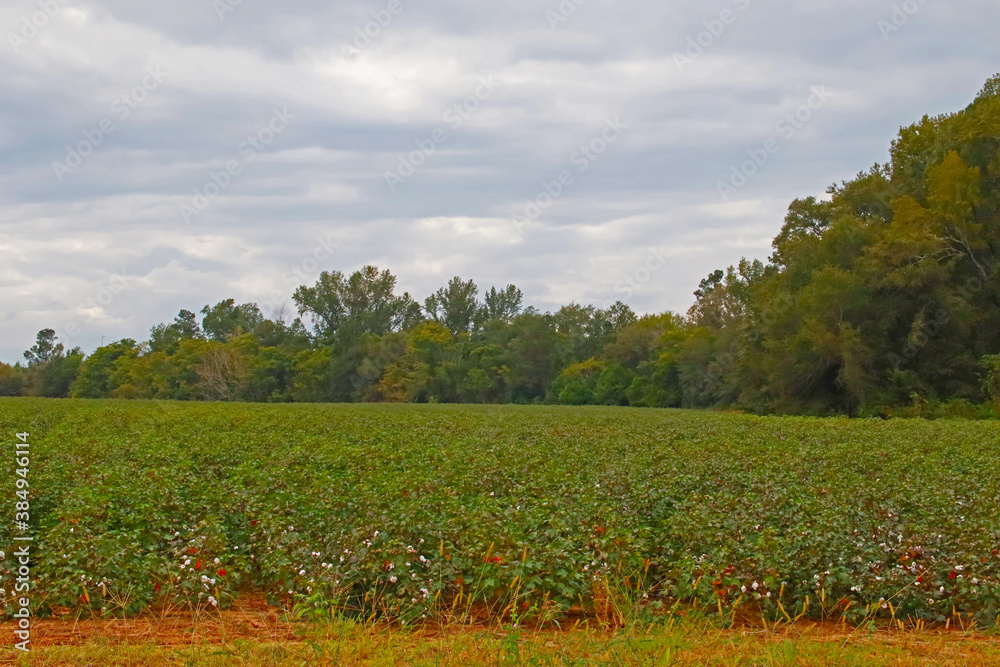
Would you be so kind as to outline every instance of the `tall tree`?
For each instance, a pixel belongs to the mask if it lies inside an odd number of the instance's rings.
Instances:
[[[264,322],[264,317],[256,303],[236,304],[234,299],[228,299],[218,303],[214,306],[205,306],[201,311],[203,317],[201,326],[208,339],[223,342],[235,334],[252,332]]]
[[[523,305],[523,294],[516,286],[510,284],[500,290],[493,286],[485,295],[482,311],[485,319],[490,320],[497,320],[509,323],[521,312]]]
[[[450,280],[447,286],[440,289],[425,300],[425,310],[428,318],[444,326],[455,334],[469,331],[473,325],[480,307],[478,300],[478,288],[472,280],[465,281],[456,276]]]
[[[28,350],[24,352],[24,356],[30,366],[44,364],[50,361],[54,358],[61,356],[64,350],[62,343],[58,343],[56,333],[53,329],[46,329],[39,331],[36,337],[36,343]]]
[[[315,333],[323,342],[340,344],[342,348],[358,342],[364,334],[380,336],[399,329],[406,323],[419,321],[421,317],[419,305],[414,302],[408,293],[398,296],[394,293],[397,278],[387,270],[381,271],[376,267],[368,265],[346,277],[339,271],[323,272],[314,287],[300,286],[296,290],[293,298],[301,315],[307,314],[313,317]]]
[[[71,387],[71,395],[76,398],[105,398],[111,396],[117,386],[112,380],[120,358],[124,356],[136,356],[139,352],[139,347],[136,341],[131,339],[124,339],[97,349],[88,357],[82,363],[76,378]]]
[[[165,352],[169,354],[176,352],[181,341],[202,338],[202,332],[196,314],[183,308],[171,323],[167,324],[162,323],[155,326],[151,329],[149,343],[152,352]]]
[[[26,374],[24,368],[18,364],[13,366],[0,362],[0,396],[16,396],[21,395],[24,387]]]

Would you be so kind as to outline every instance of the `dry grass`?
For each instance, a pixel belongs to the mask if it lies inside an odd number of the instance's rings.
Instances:
[[[552,624],[517,627],[510,622],[478,623],[468,614],[460,621],[409,629],[381,624],[340,621],[328,623],[297,623],[257,600],[245,598],[238,607],[221,613],[197,614],[173,609],[132,619],[35,621],[31,655],[13,650],[13,626],[6,622],[0,630],[0,664],[15,665],[122,667],[144,665],[247,667],[321,665],[409,666],[510,665],[618,665],[763,667],[827,665],[869,667],[979,666],[1000,664],[1000,638],[969,630],[894,628],[875,631],[855,629],[836,623],[741,624],[724,630],[704,621],[677,618],[662,624],[625,627],[596,618],[580,619],[563,630]]]

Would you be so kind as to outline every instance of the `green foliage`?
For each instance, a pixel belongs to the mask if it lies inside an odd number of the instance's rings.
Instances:
[[[181,341],[202,338],[202,332],[195,313],[182,309],[171,324],[162,323],[153,327],[150,332],[149,347],[152,352],[163,352],[167,354],[172,354],[177,351]]]
[[[909,405],[914,391],[924,401],[982,401],[979,360],[1000,351],[1000,311],[996,303],[1000,239],[1000,153],[1000,108],[993,79],[974,104],[961,113],[929,118],[901,130],[891,149],[891,161],[829,190],[829,200],[806,199],[793,201],[768,266],[742,264],[721,277],[718,272],[703,282],[689,320],[707,330],[709,337],[695,346],[698,364],[684,367],[682,383],[686,385],[721,353],[714,384],[717,402],[762,411],[868,414]]]
[[[255,590],[288,607],[318,601],[366,619],[374,614],[407,621],[447,614],[461,592],[463,605],[507,605],[514,590],[519,609],[556,617],[577,605],[600,616],[617,593],[640,614],[655,616],[679,605],[728,620],[735,609],[772,619],[802,614],[861,623],[875,617],[943,621],[955,611],[992,627],[1000,610],[1000,537],[996,517],[1000,491],[995,425],[968,421],[802,419],[698,412],[569,407],[258,405],[85,401],[48,402],[0,398],[0,430],[32,432],[31,498],[34,612],[43,616],[56,606],[96,611],[128,595],[128,613],[169,604],[226,605],[241,591]],[[0,588],[11,590],[17,564],[11,557],[0,562]],[[12,525],[0,524],[0,540],[10,544]],[[421,338],[437,338],[432,327]]]
[[[486,320],[496,320],[508,323],[521,312],[523,305],[523,295],[520,289],[513,285],[508,285],[499,291],[494,287],[485,294],[481,317]]]
[[[993,402],[998,407],[1000,407],[1000,355],[987,355],[982,358],[981,363],[985,370],[985,376],[983,382],[983,388],[984,392]]]
[[[442,288],[425,300],[425,310],[428,317],[444,326],[456,334],[469,331],[472,327],[480,310],[480,305],[477,299],[478,293],[478,288],[472,280],[464,281],[458,276],[449,281],[447,287]]]
[[[387,367],[378,386],[378,396],[383,400],[394,402],[427,402],[441,400],[455,401],[457,391],[457,376],[462,357],[461,341],[448,327],[437,322],[425,322],[407,332],[405,353]]]
[[[339,271],[323,272],[314,287],[298,287],[293,297],[300,314],[309,314],[313,319],[316,334],[322,341],[348,347],[356,343],[366,334],[380,336],[399,329],[409,322],[420,319],[419,306],[405,293],[401,296],[394,295],[396,277],[386,270],[380,272],[375,266],[366,266],[347,277]]]
[[[44,364],[61,355],[64,351],[64,347],[61,343],[57,343],[57,338],[54,329],[43,329],[37,335],[35,344],[28,350],[24,352],[24,356],[30,366],[35,366]]]
[[[109,345],[99,348],[82,362],[71,388],[71,395],[76,398],[100,398],[112,395],[118,387],[111,380],[117,366],[118,359],[126,355],[135,355],[139,345],[133,340],[127,338]]]
[[[22,394],[25,383],[25,369],[19,365],[11,365],[0,363],[0,396],[18,396]]]
[[[18,386],[22,395],[52,398],[64,398],[70,396],[70,389],[85,355],[76,347],[67,354],[63,344],[59,343],[54,330],[46,328],[37,334],[35,345],[25,352],[24,356],[28,361],[28,367],[25,371],[17,367],[6,373],[6,391],[9,392]]]
[[[634,380],[635,373],[626,369],[619,362],[613,361],[605,364],[593,388],[593,402],[600,405],[615,405],[624,406],[628,404],[627,390]]]
[[[223,342],[235,335],[254,331],[263,324],[265,319],[256,304],[250,303],[237,305],[234,299],[227,299],[211,307],[207,305],[202,309],[202,329],[207,337],[211,340]]]
[[[587,405],[596,403],[595,390],[598,382],[603,375],[605,368],[605,363],[592,358],[586,361],[572,364],[562,371],[553,384],[552,391],[559,403],[570,405]]]
[[[976,102],[980,102],[993,99],[1000,98],[1000,74],[996,74],[988,80],[976,98]]]

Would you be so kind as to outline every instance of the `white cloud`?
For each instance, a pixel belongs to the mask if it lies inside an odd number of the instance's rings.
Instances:
[[[649,246],[670,247],[673,259],[629,299],[637,310],[686,310],[700,278],[745,256],[765,259],[790,199],[812,194],[887,157],[888,143],[899,126],[965,105],[995,68],[993,30],[1000,8],[978,1],[929,5],[887,43],[875,25],[893,4],[799,0],[752,6],[697,61],[680,71],[672,56],[728,3],[593,0],[553,31],[541,5],[529,0],[411,3],[360,54],[347,59],[340,47],[381,3],[304,0],[291,6],[245,2],[220,22],[207,1],[187,0],[153,5],[126,0],[75,0],[15,53],[5,38],[0,50],[0,252],[0,360],[16,361],[40,328],[80,321],[81,333],[70,342],[92,349],[103,336],[145,338],[151,325],[226,298],[264,301],[277,291],[290,299],[296,281],[314,281],[320,271],[375,263],[397,272],[401,287],[421,299],[455,274],[475,279],[482,287],[513,282],[524,288],[528,302],[548,309],[573,300],[606,305],[621,297],[616,283],[646,259]],[[735,198],[721,202],[715,184],[746,151],[772,135],[777,119],[803,102],[813,85],[827,85],[837,94]],[[570,164],[570,154],[619,114],[630,127],[540,218],[517,235],[509,214]],[[275,107],[286,107],[296,118],[188,225],[177,211],[226,161],[242,159],[240,143],[267,124]],[[383,173],[439,126],[448,138],[395,193],[387,189]],[[50,166],[105,118],[115,119],[117,128],[60,184]],[[162,60],[168,77],[124,120],[113,115],[112,102],[141,82],[148,64]],[[444,113],[491,76],[503,84],[456,128],[444,121]],[[16,30],[37,5],[23,0],[0,7],[0,35]],[[92,303],[122,271],[129,283],[104,303]]]

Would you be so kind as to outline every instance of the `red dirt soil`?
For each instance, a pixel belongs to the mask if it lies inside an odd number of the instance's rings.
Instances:
[[[80,645],[97,639],[114,642],[153,643],[163,646],[219,645],[242,639],[276,642],[297,641],[292,624],[283,621],[281,611],[268,606],[263,597],[247,596],[237,601],[232,608],[221,612],[195,614],[186,610],[162,610],[124,619],[32,619],[32,647],[42,647],[56,645]],[[0,622],[0,647],[11,647],[18,641],[14,636],[16,622]]]
[[[86,644],[95,641],[111,642],[152,643],[169,648],[196,645],[225,645],[241,639],[273,643],[290,643],[302,641],[295,628],[302,625],[286,622],[284,609],[269,606],[263,596],[243,595],[229,609],[219,612],[194,613],[188,610],[165,609],[126,619],[74,619],[68,614],[60,618],[32,620],[32,647]],[[751,621],[729,630],[733,635],[758,636],[777,640],[803,638],[822,641],[845,642],[868,635],[867,631],[854,629],[835,622],[801,621],[792,625],[784,625],[775,630],[761,627]],[[968,642],[992,644],[1000,648],[1000,638],[966,632],[959,628],[946,629],[942,627],[915,632],[907,631],[908,639],[931,640],[938,642]],[[417,631],[416,637],[428,637],[470,631],[493,631],[499,635],[506,634],[487,620],[489,615],[485,609],[479,614],[473,613],[472,626],[427,624]],[[0,622],[0,647],[10,648],[18,641],[14,635],[15,621]],[[527,624],[522,631],[558,634],[562,632],[550,624],[542,630]],[[582,612],[570,615],[570,622],[562,622],[567,633],[573,625],[572,619],[585,620]],[[878,638],[892,642],[897,631],[876,632]]]

